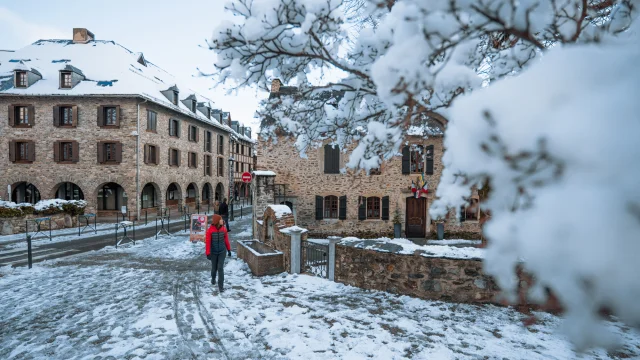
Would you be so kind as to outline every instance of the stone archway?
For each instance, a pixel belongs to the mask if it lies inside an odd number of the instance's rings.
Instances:
[[[125,206],[127,213],[130,209],[128,202],[128,196],[123,186],[115,182],[107,182],[98,186],[95,191],[95,196],[97,203],[97,208],[99,215],[106,216],[120,216],[122,209]]]
[[[219,201],[222,202],[222,201],[225,197],[224,189],[224,185],[222,183],[218,183],[216,187],[214,198],[214,199]]]
[[[198,187],[196,183],[192,182],[191,184],[190,182],[186,189],[185,203],[188,204],[195,204],[197,199],[199,198],[199,196]]]
[[[11,185],[11,201],[18,203],[26,203],[35,204],[41,200],[41,195],[39,189],[33,184],[29,182],[24,181],[22,182],[17,182]]]
[[[176,209],[180,207],[182,203],[182,191],[178,183],[172,182],[174,183],[169,184],[167,188],[165,197],[166,207]]]
[[[208,182],[203,185],[201,197],[201,203],[204,204],[209,204],[210,200],[212,199],[213,193],[212,187],[210,183],[209,184]]]
[[[70,182],[63,182],[56,185],[53,189],[53,193],[55,198],[65,200],[85,200],[84,193],[82,189],[76,183]]]
[[[155,182],[150,182],[145,184],[143,188],[140,197],[140,204],[141,209],[155,208],[160,206],[160,188]]]

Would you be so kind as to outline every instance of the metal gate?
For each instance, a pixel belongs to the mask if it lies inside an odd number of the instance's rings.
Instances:
[[[324,244],[312,242],[304,239],[301,243],[301,265],[301,272],[325,278],[328,278],[328,264],[329,246]]]

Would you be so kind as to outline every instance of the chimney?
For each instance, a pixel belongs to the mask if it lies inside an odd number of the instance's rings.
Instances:
[[[72,40],[74,44],[75,43],[85,44],[95,39],[95,38],[94,34],[85,28],[73,28],[73,36]]]
[[[278,93],[282,84],[280,80],[276,78],[272,80],[271,89],[271,93]]]

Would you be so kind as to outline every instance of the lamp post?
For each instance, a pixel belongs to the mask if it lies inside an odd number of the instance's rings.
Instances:
[[[235,159],[231,155],[228,160],[229,162],[229,196],[228,194],[229,204],[230,208],[229,221],[233,221],[234,220],[233,213],[233,200],[234,178],[234,163]]]

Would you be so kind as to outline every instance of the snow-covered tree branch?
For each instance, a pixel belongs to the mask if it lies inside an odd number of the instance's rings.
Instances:
[[[358,144],[348,166],[370,169],[397,153],[408,129],[429,126],[430,119],[442,115],[447,119],[445,168],[431,215],[442,216],[448,207],[458,207],[466,201],[472,185],[491,183],[492,193],[482,207],[493,215],[484,232],[490,240],[487,269],[508,293],[516,290],[513,272],[519,262],[538,279],[537,296],[547,287],[556,293],[567,310],[572,338],[580,345],[599,344],[608,339],[598,332],[598,311],[605,307],[633,326],[640,325],[639,284],[640,263],[633,258],[640,252],[640,192],[638,188],[640,148],[635,138],[640,131],[638,92],[640,81],[639,29],[635,22],[640,0],[262,0],[234,0],[225,7],[239,19],[216,28],[210,46],[217,53],[218,81],[236,87],[257,86],[266,90],[274,77],[300,88],[294,96],[270,99],[262,104],[259,114],[276,122],[262,133],[268,137],[278,127],[295,137],[301,151],[329,137],[340,145]]]

